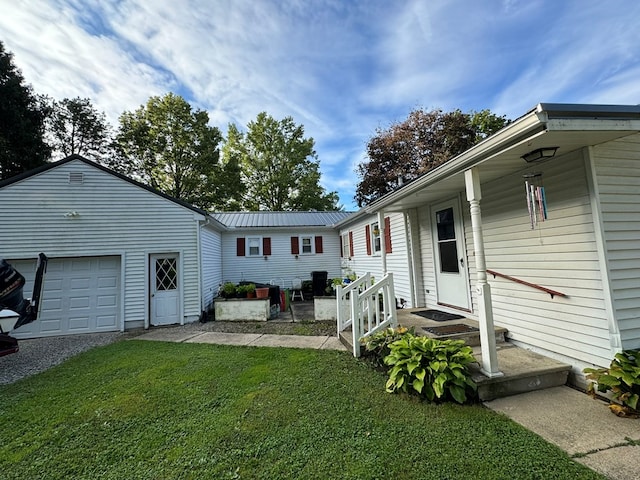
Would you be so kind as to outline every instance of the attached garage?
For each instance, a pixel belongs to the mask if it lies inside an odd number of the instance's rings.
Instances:
[[[101,257],[56,258],[50,259],[44,281],[43,297],[39,321],[24,326],[13,333],[18,338],[26,338],[112,331],[120,330],[121,281],[120,256],[105,256]],[[24,295],[29,295],[32,287],[35,267],[35,262],[25,261],[10,261],[24,275],[27,281]]]

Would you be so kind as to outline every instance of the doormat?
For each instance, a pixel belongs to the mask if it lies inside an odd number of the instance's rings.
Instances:
[[[434,335],[438,336],[442,336],[475,332],[479,331],[479,329],[465,324],[455,324],[451,325],[440,326],[430,327],[422,327],[422,329]]]
[[[439,321],[456,320],[460,319],[465,318],[464,316],[453,314],[448,313],[437,310],[425,310],[421,311],[412,312],[412,313],[435,321]]]

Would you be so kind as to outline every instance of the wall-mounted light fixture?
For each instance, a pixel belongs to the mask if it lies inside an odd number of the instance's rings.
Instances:
[[[527,153],[522,156],[525,161],[529,163],[539,161],[546,158],[550,158],[554,157],[559,147],[543,147],[545,148],[540,148]]]
[[[80,214],[76,211],[69,211],[64,214],[65,217],[70,218],[76,218],[80,216]]]

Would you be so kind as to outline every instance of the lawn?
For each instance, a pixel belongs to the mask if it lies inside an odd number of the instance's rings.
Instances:
[[[385,376],[343,352],[147,342],[132,340],[93,349],[39,375],[0,388],[0,476],[4,479],[278,479],[282,478],[311,479],[337,478],[342,479],[591,479],[603,478],[570,459],[564,452],[506,418],[479,406],[430,405],[409,397],[384,393]]]

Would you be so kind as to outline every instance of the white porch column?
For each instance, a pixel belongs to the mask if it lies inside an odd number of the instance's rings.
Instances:
[[[387,264],[385,243],[386,233],[386,229],[384,219],[384,210],[379,210],[377,214],[378,227],[380,232],[380,247],[382,267],[382,275],[383,277],[387,275]]]
[[[498,377],[504,374],[499,370],[498,364],[491,298],[491,290],[487,278],[486,266],[483,239],[481,211],[480,205],[481,193],[479,174],[477,168],[465,171],[465,179],[467,199],[470,205],[475,260],[477,275],[476,288],[478,303],[478,315],[479,321],[482,361],[481,372],[488,377]]]

